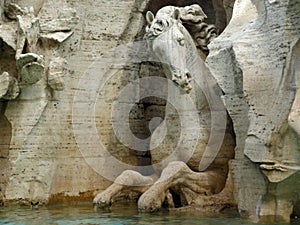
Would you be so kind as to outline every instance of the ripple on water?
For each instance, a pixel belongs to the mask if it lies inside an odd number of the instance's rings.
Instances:
[[[91,204],[63,205],[58,205],[47,207],[41,207],[35,211],[27,207],[10,207],[0,208],[0,225],[41,225],[45,224],[54,225],[132,225],[151,225],[155,224],[164,225],[219,225],[253,225],[254,223],[244,221],[239,218],[230,217],[204,218],[195,213],[173,214],[166,211],[153,214],[142,214],[137,212],[136,204],[129,203],[115,204],[112,208],[105,210],[98,210],[95,212]],[[295,221],[294,225],[299,224],[299,221]]]

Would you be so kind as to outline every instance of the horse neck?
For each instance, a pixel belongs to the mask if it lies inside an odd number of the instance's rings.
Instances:
[[[190,53],[194,53],[192,52],[196,53],[197,51],[196,45],[192,36],[184,26],[183,25],[182,32],[185,38],[186,48],[187,52]]]

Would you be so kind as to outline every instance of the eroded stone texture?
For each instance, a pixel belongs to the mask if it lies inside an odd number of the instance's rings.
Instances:
[[[5,72],[1,75],[0,76],[0,99],[11,100],[12,100],[18,97],[20,91],[18,83],[16,79],[8,74],[9,73]]]
[[[52,66],[50,72],[52,77],[58,74],[52,63],[48,63],[55,56],[59,57],[59,53],[57,49],[52,49],[53,45],[49,43],[45,46],[41,46],[39,41],[41,32],[40,28],[45,22],[39,19],[44,14],[39,14],[39,10],[33,11],[39,8],[38,3],[42,6],[46,1],[20,1],[12,3],[6,0],[5,5],[5,14],[11,21],[3,20],[4,26],[12,28],[12,30],[7,29],[7,33],[3,32],[2,40],[13,49],[3,48],[2,53],[9,55],[16,55],[10,61],[15,61],[8,70],[15,77],[9,77],[10,85],[6,94],[3,98],[9,100],[16,98],[16,93],[19,93],[16,78],[20,81],[21,89],[21,95],[14,101],[9,102],[5,108],[3,117],[7,119],[12,125],[10,130],[12,138],[9,146],[10,150],[7,157],[9,161],[7,171],[11,171],[11,177],[1,188],[5,202],[25,201],[33,200],[42,203],[47,202],[54,195],[50,192],[54,190],[51,184],[55,182],[54,174],[56,170],[56,164],[51,157],[58,155],[49,149],[56,149],[54,146],[56,142],[49,142],[42,139],[51,136],[51,131],[46,131],[41,127],[53,127],[47,121],[39,128],[39,124],[41,124],[46,112],[56,114],[53,110],[48,110],[54,105],[55,107],[57,103],[48,104],[52,97],[47,87],[48,86],[45,73],[49,64]],[[73,27],[67,31],[67,35],[63,36],[64,31],[58,28],[59,34],[59,42],[63,42],[70,37],[70,31]],[[61,89],[61,82],[57,81],[57,76],[49,83],[56,89]],[[56,38],[55,34],[56,30],[53,31],[50,39]],[[42,147],[46,142],[51,143],[49,147]],[[42,37],[44,42],[48,40],[47,37]],[[56,8],[55,12],[64,11]],[[30,4],[35,4],[35,8],[32,8]],[[42,31],[43,34],[47,35],[47,31]],[[58,125],[60,120],[56,119]],[[15,46],[10,43],[15,42]],[[54,121],[52,117],[49,121]],[[74,18],[74,9],[72,15]],[[17,74],[13,73],[17,70]],[[60,67],[63,67],[62,62]],[[59,66],[56,66],[57,71]]]
[[[208,26],[202,22],[206,16],[198,5],[193,5],[182,8],[167,6],[158,11],[155,17],[150,11],[146,16],[148,24],[146,36],[148,40],[149,47],[160,62],[165,63],[165,72],[179,88],[171,85],[163,86],[162,81],[155,85],[161,89],[167,88],[168,93],[165,119],[153,130],[149,124],[152,133],[150,145],[152,164],[156,173],[152,177],[134,176],[128,179],[126,174],[121,174],[109,188],[95,197],[94,204],[100,207],[110,205],[117,196],[126,195],[128,191],[137,191],[135,186],[139,186],[140,197],[138,201],[138,206],[141,211],[151,212],[159,210],[165,202],[170,207],[174,207],[174,200],[171,193],[178,195],[179,201],[175,204],[182,206],[193,206],[205,207],[206,212],[219,211],[226,206],[234,206],[233,200],[229,200],[232,196],[228,188],[224,189],[227,178],[228,162],[233,156],[234,142],[229,120],[227,121],[225,108],[223,114],[217,114],[222,111],[222,102],[219,106],[216,99],[208,97],[209,93],[200,89],[197,82],[213,87],[217,93],[218,88],[199,56],[196,47],[197,39],[193,40],[192,35],[183,27],[186,22],[190,27],[193,22],[200,26]],[[153,185],[143,183],[144,179],[154,178],[156,176],[160,176]],[[212,39],[211,33],[203,29],[203,38]],[[118,180],[127,180],[130,184],[128,188]],[[192,60],[198,61],[199,65],[188,64]],[[200,197],[207,196],[205,201]],[[150,90],[155,94],[155,88]],[[214,139],[213,143],[208,140]],[[229,126],[225,128],[228,121]],[[206,41],[203,46],[207,46]]]
[[[210,46],[210,54],[208,58],[208,63],[212,72],[225,93],[225,104],[233,120],[237,140],[236,157],[244,154],[257,166],[242,167],[243,158],[237,159],[237,163],[240,162],[240,179],[238,199],[240,210],[248,216],[257,221],[275,222],[288,221],[293,210],[293,205],[298,197],[292,194],[298,192],[299,183],[296,177],[299,172],[299,138],[293,118],[297,109],[298,98],[297,93],[297,69],[299,63],[297,45],[300,35],[299,12],[299,1],[236,1],[232,18],[227,28]],[[257,186],[256,179],[257,175],[261,178],[265,176],[269,181]],[[294,184],[287,188],[283,188],[283,184],[294,179]],[[254,186],[258,187],[247,195],[241,194]],[[223,68],[228,68],[232,70],[231,75]],[[255,172],[258,168],[260,173]],[[245,165],[250,163],[245,161]]]
[[[10,9],[8,10],[6,10],[6,15],[8,12],[10,16],[8,17],[14,19],[16,14],[16,12],[22,12],[22,13],[30,11],[36,15],[38,14],[43,5],[45,1],[41,0],[4,0],[4,6]],[[13,13],[10,13],[11,12]]]
[[[12,135],[11,130],[11,125],[7,119],[4,115],[4,112],[6,108],[7,102],[1,100],[0,105],[0,128],[1,126],[0,133],[0,137],[1,135],[0,142],[0,175],[1,173],[0,180],[0,189],[1,187],[0,194],[0,204],[2,207],[4,200],[5,202],[5,194],[6,186],[9,180],[10,174],[10,168],[9,153],[10,143]]]
[[[55,90],[60,91],[64,90],[64,77],[66,73],[66,65],[67,63],[65,59],[61,58],[55,58],[50,62],[48,72],[48,84],[51,88]]]
[[[4,73],[0,76],[0,97],[2,97],[7,93],[9,86],[9,74],[6,72]]]
[[[110,183],[89,167],[78,150],[77,142],[72,131],[72,108],[74,95],[90,91],[88,86],[81,78],[88,68],[100,57],[105,61],[95,69],[99,71],[107,70],[113,56],[113,48],[121,44],[130,42],[143,35],[143,27],[146,22],[142,16],[148,6],[155,13],[163,6],[180,4],[186,7],[187,1],[144,1],[124,0],[118,1],[6,0],[3,4],[0,34],[1,52],[1,74],[7,72],[12,80],[27,77],[20,94],[14,101],[1,100],[0,127],[0,171],[0,202],[9,203],[28,201],[53,202],[80,199],[91,200],[95,194],[105,189]],[[140,201],[141,208],[159,209],[163,200],[170,208],[175,206],[172,193],[183,193],[181,206],[193,202],[208,211],[220,210],[224,204],[237,205],[241,214],[255,221],[275,222],[288,221],[291,213],[299,217],[299,84],[299,2],[295,0],[283,1],[237,0],[231,21],[232,0],[216,0],[207,16],[213,15],[216,10],[216,27],[225,31],[209,45],[210,53],[207,62],[213,75],[224,93],[223,100],[234,126],[235,136],[235,159],[229,162],[228,176],[220,177],[222,189],[214,179],[210,179],[214,184],[203,190],[191,191],[196,183],[192,178],[206,177],[196,173],[203,150],[198,152],[187,164],[195,171],[191,171],[180,162],[171,165],[166,172],[178,167],[184,180],[172,177],[181,188],[172,187],[173,191],[167,190],[170,183],[166,182],[160,187],[158,182]],[[81,114],[80,120],[83,124],[95,118],[99,135],[110,154],[128,164],[139,165],[150,162],[149,153],[137,153],[119,142],[112,129],[111,107],[123,87],[140,76],[148,76],[149,70],[162,76],[163,70],[143,66],[131,65],[119,70],[110,80],[106,81],[104,90],[99,93],[94,116]],[[172,128],[167,135],[170,141],[165,141],[159,150],[152,152],[152,162],[158,161],[174,147],[172,138],[177,139],[180,125],[174,109],[162,100],[148,99],[136,103],[130,115],[130,127],[139,138],[147,138],[157,125],[150,123],[153,116],[166,114],[168,118],[165,125]],[[135,198],[148,189],[157,178],[125,172],[123,178],[134,177],[136,182],[144,185],[132,190]],[[115,184],[103,194],[104,204],[108,204],[121,193],[130,191],[128,187]],[[202,126],[203,143],[196,148],[202,150],[209,133],[209,115],[204,110]],[[225,151],[218,156],[214,169],[227,164],[227,160],[233,156]],[[25,69],[33,65],[39,67],[41,71],[32,77]],[[64,64],[57,58],[67,60],[67,67],[63,82],[60,75]],[[1,86],[1,92],[6,94],[10,83],[5,78]],[[109,164],[110,157],[95,155],[94,159]],[[208,42],[201,35],[202,27],[194,33],[200,33],[200,43],[205,47]],[[90,128],[86,127],[81,134],[89,136]],[[155,199],[150,197],[153,190],[160,195]],[[205,197],[198,193],[219,192]],[[92,148],[97,150],[97,143],[91,143]],[[181,187],[186,182],[191,189]],[[82,143],[90,144],[87,137]],[[228,142],[225,149],[234,143]],[[136,94],[140,90],[136,84]],[[209,191],[212,187],[216,187],[215,191]],[[210,27],[205,26],[204,32]],[[98,79],[89,81],[95,83]],[[28,57],[29,61],[23,62]]]
[[[81,199],[90,199],[96,192],[105,188],[109,182],[100,176],[87,165],[78,149],[72,130],[72,106],[74,95],[80,84],[80,78],[95,59],[105,53],[107,58],[111,58],[110,48],[116,47],[124,32],[129,41],[134,39],[139,26],[126,30],[132,16],[139,25],[143,19],[142,11],[144,6],[133,1],[120,1],[116,2],[74,1],[68,3],[64,1],[32,1],[23,0],[14,2],[19,10],[11,10],[10,14],[15,15],[4,19],[1,31],[1,38],[6,56],[1,58],[1,62],[8,60],[14,65],[7,68],[1,67],[1,73],[6,71],[18,79],[23,68],[32,64],[44,65],[45,72],[36,78],[27,73],[29,82],[23,83],[21,87],[21,94],[17,100],[9,102],[5,110],[4,116],[12,127],[10,131],[12,136],[9,146],[7,170],[0,170],[11,178],[6,182],[1,182],[1,194],[6,204],[13,203],[27,203],[33,200],[41,203]],[[106,109],[102,110],[101,97],[97,109],[101,110],[96,124],[102,129],[100,135],[104,135],[104,142],[109,143],[112,154],[118,155],[126,162],[137,164],[136,154],[127,148],[117,148],[121,145],[116,141],[112,141],[114,137],[108,117],[112,114]],[[30,18],[39,21],[40,26],[38,42],[28,40],[21,28],[17,36],[18,23],[16,13],[24,20],[28,17],[30,13]],[[116,95],[120,83],[112,84],[108,87],[116,87],[115,91],[107,89],[113,93],[102,100],[111,104],[112,100],[111,96]],[[129,73],[121,73],[119,82],[127,81]],[[17,62],[19,70],[17,68],[15,59],[16,51],[20,53]],[[28,42],[37,44],[31,44],[29,49],[26,43],[26,37]],[[131,12],[131,8],[136,8],[137,12]],[[83,115],[83,122],[89,115]],[[7,7],[12,1],[6,1]],[[33,10],[28,10],[33,3]],[[88,87],[80,87],[88,91]],[[44,59],[39,62],[39,56]],[[36,37],[34,31],[32,37]]]

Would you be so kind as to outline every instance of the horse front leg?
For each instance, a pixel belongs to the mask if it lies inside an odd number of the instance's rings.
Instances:
[[[115,182],[102,192],[96,195],[96,196],[93,201],[94,206],[97,207],[104,207],[109,206],[112,204],[116,197],[118,197],[126,195],[131,192],[140,193],[144,193],[153,183],[154,182],[152,177],[148,176],[144,176],[139,173],[135,171],[130,170],[126,170],[120,175],[116,178]]]
[[[153,212],[159,210],[164,202],[167,196],[169,190],[179,190],[182,192],[181,195],[186,197],[187,203],[185,204],[189,205],[193,204],[194,198],[195,197],[203,195],[207,196],[212,195],[219,192],[223,189],[225,183],[226,177],[225,179],[217,173],[212,171],[204,172],[195,172],[190,169],[185,163],[180,161],[172,162],[163,170],[160,178],[139,198],[138,203],[138,207],[140,211],[147,212]]]

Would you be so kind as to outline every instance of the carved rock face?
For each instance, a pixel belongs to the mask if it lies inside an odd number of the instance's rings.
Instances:
[[[19,73],[19,79],[23,85],[29,85],[34,84],[40,80],[43,76],[45,72],[45,69],[43,63],[43,57],[34,53],[27,53],[25,54],[21,54],[16,63]]]
[[[175,24],[170,30],[162,34],[156,38],[152,42],[152,49],[154,53],[165,65],[167,69],[171,74],[170,78],[177,84],[187,92],[189,92],[192,88],[190,83],[192,79],[190,72],[188,71],[186,62],[187,58],[187,54],[188,54],[186,46],[186,39],[182,32],[178,28]]]
[[[155,16],[150,12],[147,13],[146,17],[148,24],[146,31],[146,39],[151,40],[149,44],[153,51],[160,61],[166,64],[171,75],[170,78],[188,93],[191,91],[191,84],[192,77],[187,68],[189,58],[188,52],[192,51],[191,49],[195,46],[200,49],[203,50],[207,53],[208,49],[207,45],[217,36],[217,31],[214,25],[208,25],[202,21],[207,17],[199,5],[195,4],[194,5],[183,7],[166,6],[159,10]]]
[[[243,179],[236,181],[240,183],[239,192],[244,194],[238,194],[239,210],[268,224],[283,221],[288,222],[293,208],[296,216],[299,208],[299,197],[299,170],[300,160],[298,127],[293,125],[299,124],[299,116],[297,112],[299,105],[298,81],[299,73],[299,47],[297,43],[299,39],[299,7],[295,7],[296,1],[287,2],[267,0],[263,1],[235,1],[233,16],[229,24],[222,34],[210,45],[210,54],[206,60],[224,93],[224,101],[229,113],[232,117],[235,129],[237,146],[235,154],[246,155],[249,160],[248,166],[238,167],[236,170]],[[259,182],[267,179],[270,182]],[[274,12],[285,12],[280,14]]]
[[[208,17],[206,15],[203,11],[199,5],[195,4],[189,6],[187,6],[182,9],[181,10],[181,20],[184,22],[200,23],[203,22],[204,19]]]
[[[57,58],[53,60],[52,60],[49,65],[48,79],[48,83],[51,88],[58,91],[62,91],[64,88],[64,77],[66,64],[66,60],[65,60],[62,58]]]
[[[1,75],[0,76],[0,99],[11,100],[17,98],[20,92],[17,80],[13,77],[12,77],[6,72],[5,72]]]
[[[34,8],[34,13],[36,16],[42,7],[45,1],[43,0],[5,0],[5,5],[8,5],[10,3],[14,3],[22,7],[26,7],[31,6]]]
[[[9,85],[9,77],[8,73],[4,72],[6,73],[3,73],[0,77],[0,98],[4,96],[7,93]]]
[[[20,73],[20,74],[22,78],[21,82],[24,84],[29,85],[33,84],[39,81],[42,77],[45,71],[44,66],[36,62],[33,62],[26,64],[22,69]]]
[[[153,14],[148,13],[148,21],[150,24],[147,30],[147,36],[149,40],[150,38],[149,44],[153,52],[157,57],[165,66],[170,74],[171,74],[170,79],[180,86],[185,91],[188,93],[192,88],[190,83],[192,79],[191,75],[187,68],[187,57],[189,46],[192,46],[194,44],[192,39],[179,20],[180,20],[179,14],[180,12],[174,7],[167,6],[158,11],[157,15],[154,19]],[[168,13],[172,13],[173,17]]]
[[[179,17],[175,14],[177,8],[181,12],[180,8],[168,6],[159,10],[155,18],[149,13],[147,20],[149,24],[146,36],[150,39],[149,44],[154,55],[158,57],[161,62],[165,64],[167,75],[187,93],[191,91],[190,95],[201,108],[198,109],[202,117],[201,121],[206,121],[206,123],[201,124],[201,139],[199,142],[193,155],[187,164],[194,170],[199,170],[199,163],[204,153],[210,135],[209,131],[210,117],[209,107],[203,107],[203,106],[207,104],[203,93],[198,93],[196,89],[191,90],[191,86],[192,78],[195,78],[197,74],[202,74],[201,69],[193,67],[193,62],[198,57],[194,57],[198,54],[195,46],[196,44],[192,38],[191,34],[187,30],[179,19],[182,15]],[[176,134],[181,133],[175,128],[179,128],[181,125],[176,123],[175,119],[173,116],[169,121],[169,127],[174,129],[168,134],[171,141],[166,141],[164,146],[158,148],[154,151],[150,151],[153,165],[158,162],[167,155],[174,151],[174,143],[176,143]],[[227,134],[221,151],[214,163],[223,166],[225,172],[226,160],[232,158],[234,145],[232,137],[228,134]],[[187,155],[187,149],[180,151],[180,156]],[[151,145],[155,146],[156,138],[151,138]],[[185,102],[180,102],[181,108],[186,108]],[[189,137],[185,137],[184,141],[188,141]],[[154,132],[157,137],[161,135]],[[166,111],[169,115],[171,113],[167,110]],[[164,25],[168,23],[168,27]],[[188,147],[192,147],[191,143]],[[190,12],[195,14],[195,11]],[[224,139],[220,137],[217,139]],[[209,158],[215,158],[211,156]]]

